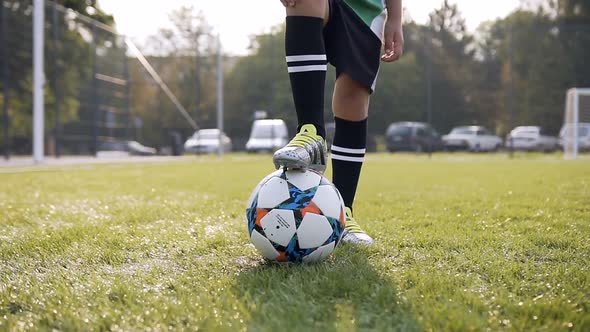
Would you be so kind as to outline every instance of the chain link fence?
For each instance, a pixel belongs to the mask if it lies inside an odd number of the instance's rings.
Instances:
[[[52,2],[47,2],[45,10],[45,107],[46,153],[58,156],[62,154],[94,154],[101,148],[130,137],[131,131],[129,67],[124,38],[107,27]],[[5,154],[31,154],[31,145],[32,45],[32,3],[28,1],[2,1],[1,12],[1,29],[2,58],[1,62],[3,91],[2,104],[3,115],[2,120],[2,146]]]
[[[130,151],[129,142],[147,139],[149,144],[171,147],[172,143],[178,145],[182,135],[186,136],[193,130],[188,126],[177,131],[144,126],[145,114],[158,113],[160,107],[170,103],[164,93],[154,92],[162,97],[147,103],[139,103],[135,110],[132,103],[142,96],[133,97],[134,90],[144,91],[146,86],[157,92],[162,89],[129,49],[125,38],[110,27],[51,1],[46,1],[45,12],[45,147],[46,154],[56,156],[76,154],[81,155],[95,155],[100,151],[123,151],[142,154],[152,154],[155,150],[136,143]],[[33,13],[31,0],[0,0],[0,97],[1,125],[0,146],[6,159],[11,155],[30,155],[32,151],[32,52],[33,44],[32,29]],[[158,133],[155,138],[148,139],[152,131]],[[178,134],[173,137],[169,135],[171,131]]]

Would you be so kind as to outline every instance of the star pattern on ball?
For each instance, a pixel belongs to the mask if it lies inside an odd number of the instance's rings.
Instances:
[[[302,190],[298,188],[290,183],[288,183],[289,188],[289,193],[290,197],[279,205],[278,208],[283,209],[291,210],[302,209],[306,208],[311,202],[317,191],[317,187],[313,187],[307,190]]]

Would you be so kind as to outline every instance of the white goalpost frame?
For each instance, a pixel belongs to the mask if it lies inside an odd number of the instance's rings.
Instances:
[[[34,0],[33,17],[33,160],[36,164],[44,162],[44,79],[45,81],[44,72],[44,11],[45,5],[44,0]]]
[[[566,99],[565,126],[571,125],[571,135],[564,135],[563,140],[564,158],[569,159],[577,159],[579,150],[578,134],[580,119],[580,96],[586,96],[590,97],[590,88],[572,88],[567,91]],[[568,154],[569,144],[572,144],[571,149],[571,155]],[[568,120],[571,116],[571,122]],[[571,139],[567,138],[571,137]]]

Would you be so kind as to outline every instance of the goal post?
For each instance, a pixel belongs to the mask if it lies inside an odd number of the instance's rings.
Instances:
[[[566,99],[564,123],[560,133],[560,139],[564,152],[564,158],[569,159],[576,159],[581,148],[580,143],[581,136],[586,136],[586,133],[581,131],[586,131],[586,124],[590,125],[590,88],[572,88],[567,91]]]
[[[98,150],[125,150],[129,140],[141,139],[140,133],[130,134],[131,129],[142,130],[141,126],[133,123],[141,123],[145,116],[158,126],[148,143],[161,145],[176,144],[168,141],[167,130],[176,137],[180,131],[200,129],[197,123],[165,81],[175,79],[173,74],[164,75],[158,74],[176,66],[173,57],[167,58],[153,56],[154,61],[158,61],[157,71],[129,38],[117,32],[115,28],[101,23],[50,0],[26,0],[27,6],[7,6],[6,1],[0,0],[1,23],[0,62],[7,66],[5,59],[14,58],[14,63],[26,68],[14,76],[19,81],[10,85],[3,84],[5,97],[14,86],[30,84],[26,80],[30,71],[32,76],[31,95],[12,95],[18,102],[13,112],[20,118],[30,119],[30,125],[19,125],[30,139],[18,136],[23,143],[18,146],[18,154],[31,153],[34,164],[43,164],[47,155],[95,155]],[[2,121],[4,135],[0,139],[7,159],[16,130],[11,130],[11,121]],[[167,124],[157,122],[151,114],[161,111],[160,107],[165,110],[178,111],[186,124],[178,125],[176,118],[170,117]],[[159,98],[159,90],[171,100],[173,106],[131,98],[135,90],[148,93],[149,98]],[[79,56],[72,58],[70,48],[76,52],[88,49]],[[209,54],[204,53],[201,61],[206,61]],[[69,75],[78,73],[70,82]],[[8,82],[7,73],[1,82]],[[0,110],[3,104],[0,90]],[[8,110],[8,103],[4,102],[4,108]],[[32,101],[32,110],[28,105]]]

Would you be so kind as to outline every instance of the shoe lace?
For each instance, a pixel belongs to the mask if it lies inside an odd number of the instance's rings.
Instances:
[[[358,224],[350,211],[346,211],[346,230],[347,228],[350,233],[364,233],[363,229]]]
[[[303,147],[307,144],[313,143],[315,140],[313,136],[302,134],[298,134],[289,142],[288,146]]]

